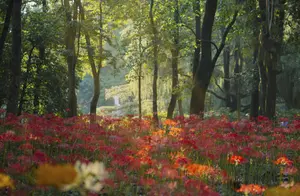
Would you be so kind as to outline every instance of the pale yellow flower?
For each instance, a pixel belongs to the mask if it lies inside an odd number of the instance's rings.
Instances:
[[[0,173],[0,188],[3,188],[8,187],[14,189],[14,187],[12,179],[7,175]]]
[[[56,165],[44,164],[40,166],[39,166],[37,170],[36,171],[36,184],[39,185],[53,186],[63,191],[67,191],[70,190],[75,187],[79,180],[78,178],[79,176],[77,172],[73,166],[69,164],[63,165]]]

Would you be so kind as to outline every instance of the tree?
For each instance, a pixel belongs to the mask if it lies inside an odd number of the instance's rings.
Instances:
[[[216,47],[217,51],[212,59],[212,50],[211,48],[213,43],[211,39],[212,35],[213,26],[216,12],[217,4],[218,0],[211,0],[206,2],[205,7],[205,12],[203,20],[202,27],[201,42],[202,40],[201,49],[202,53],[201,54],[201,58],[199,66],[193,70],[196,72],[192,74],[196,77],[194,77],[194,86],[192,90],[191,102],[190,107],[190,114],[193,114],[203,116],[204,109],[205,103],[205,98],[209,83],[217,60],[225,45],[226,38],[230,30],[235,22],[238,15],[238,11],[235,11],[234,15],[232,20],[225,30],[222,36],[222,40],[220,46]]]
[[[150,9],[149,14],[150,24],[152,31],[152,36],[153,54],[153,84],[152,88],[153,92],[153,104],[152,108],[153,116],[155,122],[158,123],[157,97],[157,89],[158,71],[158,34],[154,19],[153,9],[154,5],[154,0],[151,0],[150,3]]]
[[[7,0],[7,7],[6,14],[3,27],[0,39],[0,66],[2,63],[2,57],[4,48],[4,44],[9,30],[9,26],[12,13],[13,5],[13,0]]]
[[[69,0],[64,0],[64,4],[66,17],[66,28],[65,37],[66,53],[68,68],[68,78],[69,82],[68,89],[68,110],[69,108],[68,115],[70,117],[77,116],[77,107],[76,88],[76,75],[75,71],[77,59],[77,57],[75,49],[75,42],[77,29],[78,5],[77,1],[74,2],[73,9],[73,14],[70,5]]]
[[[18,110],[19,86],[20,88],[21,67],[21,46],[22,48],[21,41],[21,12],[22,0],[13,0],[12,21],[12,57],[10,70],[11,78],[10,84],[8,101],[7,108],[7,113],[17,114]]]
[[[41,81],[39,77],[40,75],[43,64],[45,64],[45,49],[46,51],[45,42],[45,38],[43,37],[40,42],[38,47],[39,49],[39,62],[37,65],[36,69],[36,73],[37,77],[36,76],[34,87],[35,85],[34,92],[34,101],[33,99],[34,114],[38,114],[40,110],[40,91]],[[45,15],[47,12],[47,2],[46,0],[42,0],[42,10]]]
[[[250,113],[250,119],[255,119],[258,117],[259,113],[259,84],[260,80],[259,73],[259,66],[258,62],[259,44],[258,37],[259,39],[259,28],[258,17],[255,15],[250,23],[251,25],[252,23],[252,34],[253,38],[252,45],[253,49],[252,62],[253,69],[252,76],[253,79],[251,96]],[[252,2],[249,6],[249,10],[256,10],[255,6],[255,2]]]
[[[172,67],[172,93],[170,102],[168,107],[167,114],[167,118],[171,118],[173,117],[173,113],[175,109],[176,103],[178,96],[178,83],[179,85],[178,76],[178,65],[180,53],[179,42],[179,25],[180,21],[179,19],[180,15],[179,10],[179,5],[178,0],[175,0],[174,20],[176,25],[174,30],[173,31],[173,46],[171,50],[172,56],[172,63],[171,61]]]
[[[92,99],[90,105],[90,114],[92,115],[91,122],[95,122],[95,117],[97,108],[97,104],[100,96],[100,71],[102,66],[103,58],[103,17],[102,6],[103,2],[100,0],[99,5],[99,10],[100,14],[99,19],[99,27],[100,31],[99,40],[99,62],[97,66],[96,65],[94,58],[94,53],[95,53],[92,45],[90,35],[87,29],[84,29],[85,38],[86,42],[86,47],[87,49],[89,62],[92,70],[94,89],[94,91]],[[84,8],[80,0],[78,2],[79,4],[81,19],[83,22],[85,19],[85,15]]]
[[[261,106],[262,110],[262,114],[266,115],[267,117],[272,118],[275,116],[276,100],[277,89],[276,84],[276,77],[279,72],[278,66],[280,61],[281,50],[281,46],[283,41],[285,12],[284,6],[285,4],[285,0],[280,0],[279,2],[271,4],[268,0],[268,3],[262,0],[259,0],[259,6],[261,14],[260,48],[260,53],[259,57],[260,65],[260,71],[262,87],[261,94],[262,92]]]

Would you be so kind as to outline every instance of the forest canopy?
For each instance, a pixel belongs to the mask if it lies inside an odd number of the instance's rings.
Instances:
[[[26,1],[18,0],[0,0],[0,82],[1,86],[0,97],[0,107],[6,109],[8,113],[19,115],[23,113],[45,114],[50,113],[69,117],[88,113],[92,114],[117,116],[128,114],[143,116],[152,115],[157,120],[158,116],[171,118],[177,115],[224,113],[239,118],[246,115],[255,118],[260,115],[272,118],[280,114],[295,113],[300,109],[300,101],[298,54],[299,9],[300,5],[297,0],[258,0],[252,1],[230,0],[223,1],[185,0],[160,1],[150,0],[102,0],[98,1],[82,0],[63,1],[41,0]]]

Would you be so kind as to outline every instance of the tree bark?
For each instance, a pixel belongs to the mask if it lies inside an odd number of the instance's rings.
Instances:
[[[222,51],[225,46],[226,39],[228,34],[235,22],[238,15],[238,10],[236,10],[233,17],[231,21],[225,30],[223,36],[222,34],[222,39],[221,43],[218,48],[215,43],[211,41],[212,33],[212,29],[214,22],[215,15],[217,6],[217,0],[209,0],[211,1],[206,1],[205,10],[202,27],[202,36],[201,41],[202,39],[201,52],[202,50],[200,64],[197,68],[196,73],[194,79],[194,86],[192,92],[190,108],[190,114],[198,115],[203,118],[204,113],[205,97],[211,77],[217,61]],[[212,59],[212,55],[211,44],[216,48],[216,53]]]
[[[250,120],[256,120],[259,114],[259,84],[260,80],[259,75],[259,66],[258,62],[259,50],[259,30],[258,26],[259,26],[258,18],[259,17],[255,16],[252,25],[253,23],[253,33],[252,31],[253,39],[253,49],[254,47],[253,54],[253,59],[252,61],[253,71],[252,75],[253,81],[251,96],[250,113]],[[253,10],[256,9],[256,3],[254,2],[250,4],[249,9],[249,10]]]
[[[153,93],[153,107],[152,105],[153,119],[155,124],[158,125],[158,121],[159,121],[158,117],[158,113],[157,94],[157,89],[158,71],[158,34],[154,19],[153,10],[154,4],[154,0],[151,0],[150,3],[150,9],[149,13],[150,23],[152,31],[152,36],[153,54],[153,63],[154,67],[153,72],[153,87],[152,85]]]
[[[7,0],[7,9],[5,18],[3,27],[0,39],[0,66],[2,63],[2,58],[4,47],[5,41],[9,30],[9,26],[12,13],[13,5],[13,0]]]
[[[212,57],[211,44],[212,30],[214,22],[217,5],[217,0],[209,0],[211,1],[206,1],[205,10],[202,27],[202,40],[206,40],[201,44],[201,58],[199,66],[197,66],[195,75],[194,80],[194,86],[192,92],[191,102],[190,107],[190,114],[199,115],[203,117],[205,97],[206,93],[212,73],[213,72]]]
[[[18,115],[22,115],[21,114],[23,110],[24,98],[25,97],[28,83],[28,79],[30,75],[31,62],[33,50],[34,50],[35,46],[32,46],[32,47],[29,52],[28,57],[28,59],[26,65],[26,72],[24,77],[22,89],[20,97],[18,113]]]
[[[199,65],[200,61],[201,43],[201,9],[200,11],[201,5],[200,6],[201,1],[199,0],[195,0],[194,3],[193,7],[195,16],[195,40],[196,44],[194,52],[193,69],[193,79],[195,76],[197,68]]]
[[[276,110],[276,96],[277,88],[276,79],[278,71],[276,66],[279,64],[281,52],[281,47],[283,38],[284,28],[284,18],[285,14],[284,7],[286,0],[280,0],[279,2],[275,2],[266,4],[264,0],[260,0],[259,5],[261,13],[262,28],[261,29],[261,45],[260,47],[264,54],[263,59],[263,65],[260,66],[261,70],[264,72],[267,79],[263,88],[265,94],[262,100],[262,104],[266,116],[272,119],[275,115]],[[271,14],[272,18],[273,20],[269,19]]]
[[[241,114],[240,115],[241,110],[240,89],[240,66],[241,68],[240,61],[240,40],[239,36],[236,41],[235,57],[235,67],[234,71],[235,79],[236,97],[237,102],[236,103],[237,115],[237,119],[240,120]]]
[[[260,45],[259,47],[259,56],[258,63],[260,79],[260,90],[259,100],[260,98],[259,105],[259,114],[261,115],[265,115],[265,102],[266,98],[267,82],[267,76],[264,64],[264,57],[265,53],[262,47]]]
[[[232,107],[231,106],[230,88],[230,48],[231,47],[227,46],[224,48],[223,55],[223,59],[224,67],[223,65],[224,77],[224,84],[225,102],[225,106],[228,108]],[[225,32],[223,31],[222,31],[223,33]]]
[[[178,25],[180,21],[179,20],[179,7],[178,0],[175,0],[175,4],[174,21],[175,21],[176,27],[173,34],[173,48],[171,49],[172,57],[172,63],[171,61],[172,67],[172,93],[171,100],[168,107],[167,114],[167,118],[172,118],[175,109],[178,96],[178,82],[179,84],[178,77],[178,66],[180,49],[179,48],[179,27]]]
[[[178,108],[179,114],[180,116],[184,116],[184,113],[182,103],[182,101],[179,97],[178,102]]]
[[[258,53],[258,43],[254,45],[253,59],[253,63],[252,63],[254,68],[252,76],[253,78],[253,84],[251,96],[250,116],[250,119],[254,120],[255,119],[258,117],[259,113],[259,76],[257,59]],[[256,37],[258,37],[258,35],[256,36],[254,34],[254,40],[255,38]]]
[[[76,29],[76,25],[74,24],[77,20],[78,10],[77,12],[78,4],[74,5],[73,19],[72,16],[72,12],[70,7],[69,0],[64,0],[64,4],[66,11],[66,23],[67,21],[66,33],[65,38],[67,55],[68,73],[68,117],[72,117],[77,116],[77,108],[76,87],[76,75],[75,71],[77,58],[76,56],[75,47]]]
[[[40,108],[40,93],[41,79],[41,75],[40,77],[42,67],[45,62],[45,47],[44,43],[41,43],[40,47],[39,45],[39,61],[37,65],[36,66],[36,76],[34,86],[34,93],[33,106],[34,108],[33,113],[35,114],[39,114]]]
[[[11,113],[16,115],[18,111],[18,101],[20,84],[21,68],[21,36],[21,10],[22,0],[13,0],[12,21],[12,49],[11,72],[11,80],[9,96],[8,95],[7,113]]]
[[[39,61],[36,66],[36,75],[34,87],[34,95],[33,106],[34,108],[33,113],[35,114],[39,114],[40,108],[40,89],[41,83],[40,74],[42,67],[45,63],[45,51],[46,49],[45,44],[43,38],[39,46]],[[43,8],[42,6],[43,13],[47,13],[48,7],[47,9],[47,4],[46,0],[43,0],[42,2]]]
[[[139,119],[143,118],[142,117],[142,95],[141,97],[142,89],[141,91],[142,85],[142,54],[143,56],[142,51],[142,38],[143,37],[139,36],[139,51],[140,57],[138,65],[138,105]]]
[[[103,35],[102,37],[103,29],[102,1],[100,1],[99,10],[100,8],[100,25],[99,50],[100,56],[99,63],[96,67],[96,64],[94,58],[94,51],[91,42],[90,36],[87,30],[85,29],[84,31],[87,48],[89,62],[92,70],[94,89],[94,91],[90,106],[91,123],[95,123],[96,119],[96,114],[97,106],[100,95],[100,71],[102,66],[103,52]],[[80,0],[78,0],[78,4],[80,9],[81,20],[85,22],[85,15],[84,8]]]

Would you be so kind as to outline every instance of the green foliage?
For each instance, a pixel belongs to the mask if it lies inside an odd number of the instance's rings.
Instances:
[[[105,89],[108,89],[114,86],[122,85],[126,82],[124,77],[126,73],[126,69],[122,70],[121,69],[118,73],[113,67],[109,66],[105,66],[107,67],[102,68],[100,74],[100,87],[101,85],[100,97],[98,103],[98,107],[103,106],[112,106],[114,102],[113,101],[112,99],[106,99],[106,93]],[[80,110],[84,113],[89,113],[90,106],[90,102],[92,98],[93,94],[93,79],[91,75],[87,74],[86,74],[80,83],[78,91],[78,103]]]

